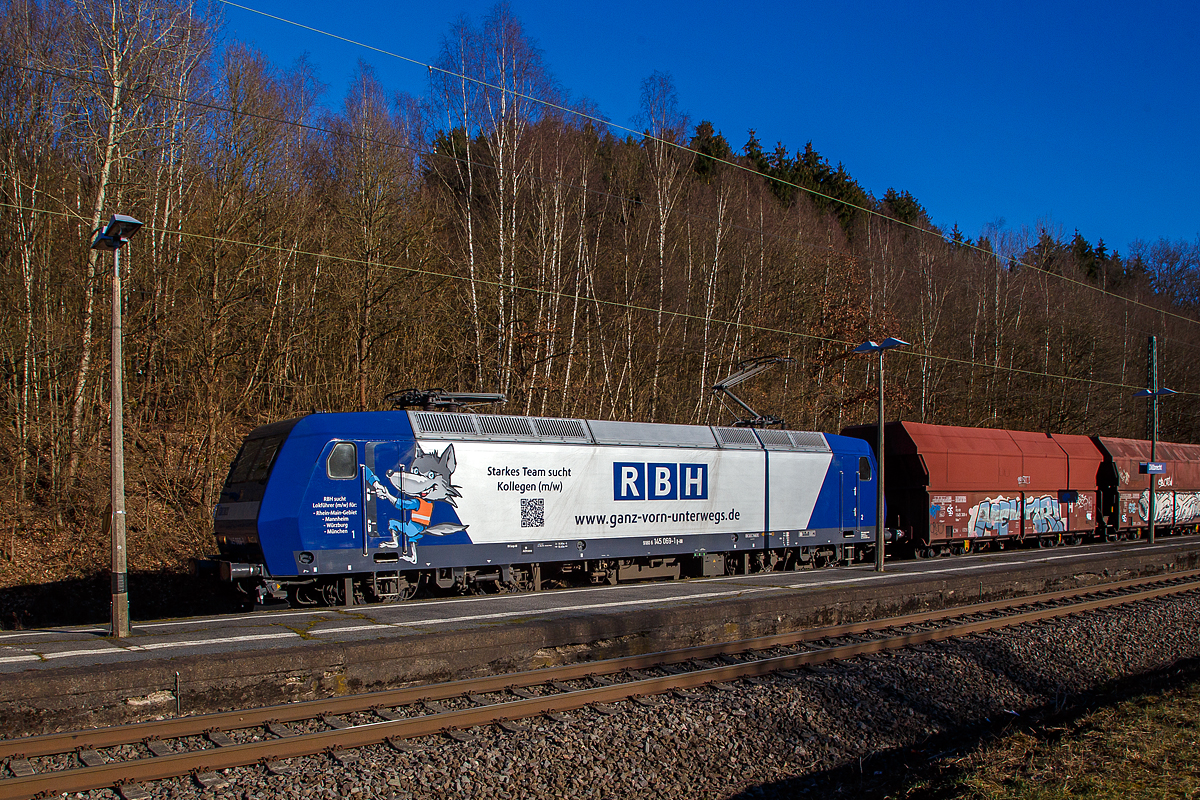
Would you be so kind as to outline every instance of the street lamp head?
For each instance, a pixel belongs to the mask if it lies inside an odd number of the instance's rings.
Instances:
[[[890,337],[879,344],[870,340],[857,346],[853,351],[855,353],[872,353],[908,345],[909,343],[894,337]]]
[[[1132,396],[1142,398],[1174,395],[1179,393],[1177,391],[1167,388],[1163,388],[1156,391],[1152,391],[1148,389],[1139,390]]]
[[[120,249],[144,224],[131,216],[114,214],[102,232],[98,232],[91,246],[92,249],[111,251]]]

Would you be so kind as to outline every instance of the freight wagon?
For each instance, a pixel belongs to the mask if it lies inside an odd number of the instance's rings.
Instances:
[[[1103,456],[1104,463],[1098,480],[1103,499],[1102,510],[1105,537],[1110,540],[1137,538],[1149,523],[1149,494],[1152,481],[1155,487],[1155,525],[1168,530],[1200,532],[1200,445],[1157,442],[1154,462],[1162,465],[1162,472],[1141,472],[1141,465],[1151,463],[1151,445],[1148,441],[1102,437],[1095,437],[1096,444]]]
[[[1094,532],[1097,524],[1097,474],[1104,458],[1089,437],[896,422],[885,425],[885,466],[888,526],[897,529],[918,557],[962,552],[1010,542],[1034,542],[1043,546],[1077,542]],[[846,429],[843,434],[875,441],[876,426],[859,426]]]
[[[1091,537],[1112,540],[1139,537],[1147,529],[1150,479],[1156,480],[1156,523],[1166,531],[1195,531],[1200,529],[1200,446],[1160,443],[1156,454],[1165,472],[1152,476],[1140,472],[1140,464],[1151,461],[1149,441],[894,422],[885,426],[885,460],[887,524],[918,558],[1026,542],[1045,547],[1077,543]],[[842,434],[876,442],[877,426],[857,426],[845,429]]]

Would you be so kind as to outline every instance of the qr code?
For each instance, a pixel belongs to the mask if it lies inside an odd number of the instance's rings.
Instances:
[[[544,498],[521,498],[521,527],[544,527]]]

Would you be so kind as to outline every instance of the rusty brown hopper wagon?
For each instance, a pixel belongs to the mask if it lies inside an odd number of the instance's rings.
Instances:
[[[902,540],[911,543],[918,556],[967,551],[1021,540],[1045,546],[1077,542],[1097,532],[1099,513],[1098,478],[1105,456],[1090,437],[895,422],[886,424],[885,465],[888,527],[902,531]],[[875,443],[877,426],[855,426],[842,432]]]
[[[1101,437],[1094,437],[1105,459],[1105,467],[1100,476],[1100,485],[1105,497],[1101,512],[1107,524],[1108,538],[1137,538],[1146,527],[1149,516],[1149,491],[1152,478],[1155,483],[1156,525],[1164,532],[1200,531],[1200,445],[1157,442],[1154,461],[1163,465],[1163,473],[1151,475],[1140,471],[1140,464],[1152,462],[1150,441]]]

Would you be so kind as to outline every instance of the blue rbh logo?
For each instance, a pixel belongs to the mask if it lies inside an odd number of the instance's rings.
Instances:
[[[614,462],[614,500],[708,500],[708,464],[624,462]]]

